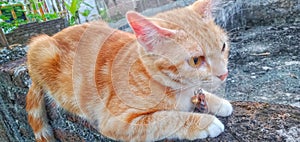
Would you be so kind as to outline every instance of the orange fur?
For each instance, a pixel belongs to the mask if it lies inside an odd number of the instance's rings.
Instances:
[[[222,45],[227,42],[227,37],[224,31],[214,23],[209,14],[211,0],[200,0],[191,6],[162,13],[149,19],[134,12],[128,12],[127,18],[133,29],[135,34],[112,29],[102,22],[93,22],[67,28],[51,37],[44,35],[33,38],[29,45],[28,58],[28,69],[33,83],[26,98],[26,109],[28,113],[28,119],[38,141],[55,140],[46,118],[43,97],[46,92],[59,106],[92,122],[98,122],[95,128],[102,134],[115,140],[132,141],[153,141],[166,138],[171,139],[175,138],[192,140],[209,136],[214,137],[220,134],[224,128],[223,124],[213,115],[190,112],[194,109],[191,100],[194,90],[200,87],[206,89],[216,88],[227,77],[228,44],[223,52]],[[207,104],[210,112],[217,115],[226,116],[231,114],[232,108],[229,102],[205,91]],[[204,63],[193,67],[190,62],[197,62],[199,58]]]

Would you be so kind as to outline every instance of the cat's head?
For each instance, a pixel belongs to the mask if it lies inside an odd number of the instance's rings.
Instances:
[[[208,89],[214,88],[223,82],[227,76],[228,72],[227,67],[229,47],[228,39],[226,34],[220,27],[216,25],[212,16],[211,11],[213,5],[211,0],[199,0],[190,6],[161,13],[151,18],[147,18],[135,12],[127,12],[127,19],[137,38],[139,45],[143,47],[144,50],[141,56],[149,71],[157,80],[173,88],[195,86],[195,85]]]

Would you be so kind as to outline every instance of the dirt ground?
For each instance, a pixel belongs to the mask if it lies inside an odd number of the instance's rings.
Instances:
[[[300,43],[299,45],[300,37],[300,23],[292,23],[294,24],[289,24],[274,26],[267,26],[249,27],[242,30],[230,31],[231,39],[231,50],[229,62],[229,70],[230,74],[226,82],[226,89],[225,97],[231,100],[265,102],[280,104],[287,104],[300,107]]]

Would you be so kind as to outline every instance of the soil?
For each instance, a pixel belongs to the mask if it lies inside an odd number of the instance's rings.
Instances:
[[[2,49],[0,47],[0,66],[5,63],[19,59],[25,56],[26,56],[26,50],[28,47],[24,45],[19,44],[15,44],[13,45],[12,45],[8,48],[6,47]]]
[[[230,73],[226,83],[226,93],[225,97],[231,100],[265,102],[276,104],[287,104],[300,107],[300,43],[299,45],[300,37],[300,23],[292,23],[294,24],[289,24],[274,26],[267,26],[249,27],[241,30],[233,31],[230,34],[232,38],[231,43],[231,50],[229,61],[229,71]]]
[[[225,125],[225,131],[221,135],[216,138],[210,138],[203,140],[199,140],[199,142],[205,141],[206,142],[218,142],[222,141],[241,142],[249,142],[264,141],[280,142],[284,141],[291,142],[295,142],[300,140],[300,127],[299,123],[300,119],[300,109],[291,106],[283,105],[271,105],[267,103],[247,102],[233,102],[234,110],[233,114],[229,117],[221,118],[220,119]]]

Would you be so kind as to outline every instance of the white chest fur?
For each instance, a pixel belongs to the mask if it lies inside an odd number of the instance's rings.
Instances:
[[[176,97],[177,101],[176,107],[178,110],[185,111],[192,111],[194,108],[194,106],[192,102],[191,103],[191,99],[194,95],[194,91],[193,89],[189,89],[187,90],[183,90],[177,93]]]

